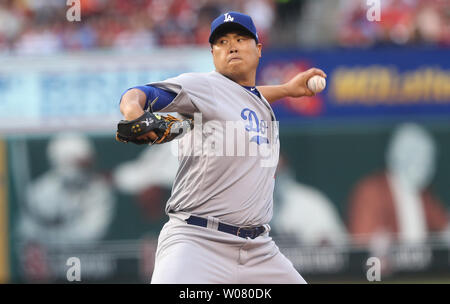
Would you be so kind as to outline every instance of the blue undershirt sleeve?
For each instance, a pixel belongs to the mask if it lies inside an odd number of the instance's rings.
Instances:
[[[145,93],[146,97],[146,101],[145,105],[144,110],[147,110],[150,105],[150,112],[157,112],[164,108],[172,102],[178,94],[148,85],[144,86],[137,86],[127,89],[121,96],[121,101],[124,94],[131,89],[138,89]]]

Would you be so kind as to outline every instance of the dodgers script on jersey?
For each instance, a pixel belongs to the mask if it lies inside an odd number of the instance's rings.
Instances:
[[[151,83],[150,85],[177,93],[176,98],[159,112],[177,112],[185,116],[194,118],[194,129],[179,140],[179,168],[173,185],[171,197],[167,203],[166,212],[184,212],[200,216],[212,216],[226,223],[241,226],[256,226],[268,224],[272,217],[273,195],[276,168],[278,163],[279,147],[278,125],[271,107],[264,97],[260,98],[240,85],[219,73],[214,71],[209,73],[188,73],[160,82]]]

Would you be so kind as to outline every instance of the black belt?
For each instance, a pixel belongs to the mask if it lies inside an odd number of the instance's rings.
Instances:
[[[217,230],[238,236],[244,238],[250,237],[249,238],[253,239],[257,237],[266,231],[266,229],[264,226],[254,227],[239,227],[226,224],[219,222]],[[203,227],[207,227],[208,219],[200,217],[191,215],[186,221],[188,224],[195,225]]]

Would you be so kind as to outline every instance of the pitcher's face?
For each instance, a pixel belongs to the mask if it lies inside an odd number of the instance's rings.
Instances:
[[[214,64],[216,68],[216,71],[224,75],[233,80],[240,79],[244,79],[255,76],[261,53],[262,46],[259,42],[258,45],[255,40],[244,32],[238,31],[233,31],[222,35],[218,36],[212,45],[211,51],[213,56]]]

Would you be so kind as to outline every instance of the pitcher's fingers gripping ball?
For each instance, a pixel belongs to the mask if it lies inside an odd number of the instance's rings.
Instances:
[[[310,90],[315,93],[318,93],[325,89],[326,85],[326,81],[324,77],[317,75],[316,75],[312,77],[307,81],[307,85]]]
[[[151,113],[152,112],[145,112],[142,116],[134,120],[129,121],[127,120],[122,120],[118,123],[116,135],[116,140],[127,143],[130,142],[140,145],[145,144],[160,144],[165,143],[182,136],[193,127],[193,120],[191,119],[182,120],[169,115],[165,116]],[[157,137],[153,140],[147,135],[153,131]]]

